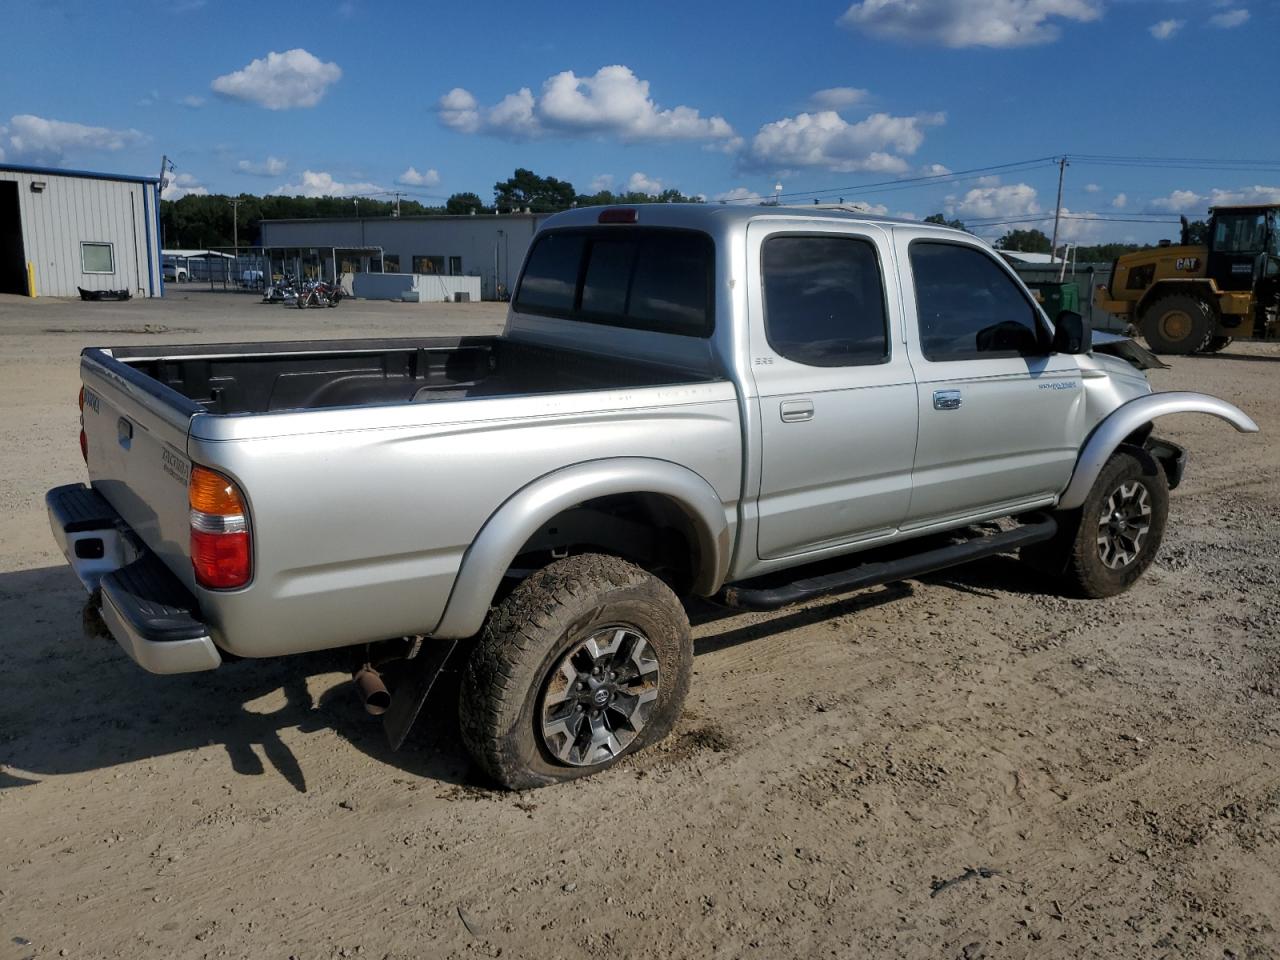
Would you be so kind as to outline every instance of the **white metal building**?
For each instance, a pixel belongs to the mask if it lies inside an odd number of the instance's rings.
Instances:
[[[274,250],[293,249],[312,252],[326,262],[332,256],[341,272],[374,272],[480,277],[482,298],[494,300],[499,293],[510,295],[534,232],[549,214],[477,215],[465,216],[431,216],[359,218],[264,220],[261,224],[261,246]],[[335,265],[326,264],[325,273],[332,275]],[[380,265],[376,252],[380,247],[382,254]]]
[[[153,178],[36,167],[0,164],[0,292],[44,296],[75,297],[79,288],[91,290],[129,290],[133,296],[156,297],[164,293],[160,265],[158,179]]]

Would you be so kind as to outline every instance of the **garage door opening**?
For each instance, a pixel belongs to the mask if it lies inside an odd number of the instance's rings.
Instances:
[[[0,181],[0,293],[28,295],[27,274],[19,204],[18,183],[11,181]]]

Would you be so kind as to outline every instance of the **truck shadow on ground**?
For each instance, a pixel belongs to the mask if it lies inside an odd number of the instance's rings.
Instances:
[[[67,567],[55,566],[0,575],[0,790],[34,784],[44,777],[89,772],[220,744],[233,770],[243,776],[277,775],[300,793],[308,789],[305,765],[287,740],[328,730],[371,757],[419,777],[465,786],[482,782],[461,743],[456,711],[461,655],[449,664],[404,747],[392,751],[377,720],[365,714],[346,679],[351,654],[335,651],[270,660],[228,662],[214,672],[156,677],[137,668],[111,640],[86,636],[82,628],[83,591]],[[745,614],[696,600],[691,606],[691,621],[704,628],[694,648],[699,656],[910,595],[908,585],[894,586],[769,614]]]
[[[243,776],[277,775],[298,792],[308,791],[305,766],[287,740],[328,730],[369,756],[418,777],[466,787],[483,782],[461,743],[456,708],[463,648],[445,670],[406,744],[398,751],[391,750],[379,722],[364,712],[347,680],[352,659],[350,652],[332,651],[271,660],[228,662],[211,673],[153,677],[134,665],[111,640],[86,636],[82,627],[83,591],[67,567],[55,566],[0,575],[0,790],[31,785],[43,777],[83,773],[220,744],[233,770]],[[694,653],[701,656],[911,596],[911,584],[897,583],[775,612],[745,613],[698,600],[689,603],[690,618],[698,634]],[[1010,590],[1008,571],[980,572],[987,562],[947,581],[953,587],[982,590],[990,581]]]

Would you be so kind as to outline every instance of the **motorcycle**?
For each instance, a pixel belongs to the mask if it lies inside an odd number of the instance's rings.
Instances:
[[[296,299],[297,291],[294,279],[291,275],[285,274],[281,279],[266,287],[263,294],[262,303],[275,303],[290,302]]]
[[[310,307],[336,307],[346,294],[340,283],[330,284],[322,280],[307,281],[298,292],[296,299],[296,306],[300,309],[306,309]]]

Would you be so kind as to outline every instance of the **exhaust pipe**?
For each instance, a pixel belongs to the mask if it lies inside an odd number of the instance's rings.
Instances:
[[[377,716],[384,714],[391,704],[391,696],[380,675],[371,665],[366,663],[353,675],[353,680],[360,698],[366,710],[370,715]]]

